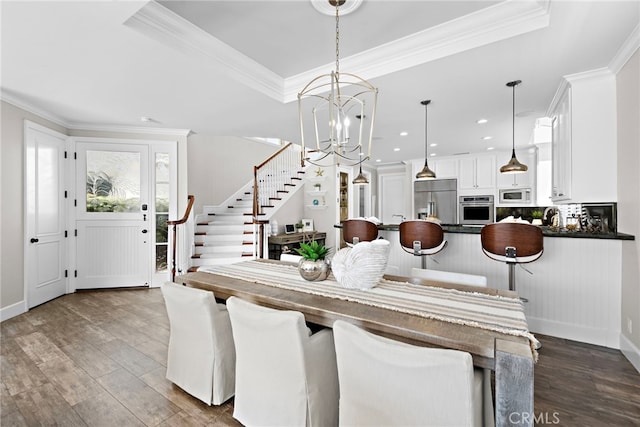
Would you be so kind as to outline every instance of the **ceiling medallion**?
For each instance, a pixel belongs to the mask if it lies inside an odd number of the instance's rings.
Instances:
[[[335,16],[336,0],[310,0],[313,7],[319,12],[325,15],[331,16]],[[338,5],[340,8],[340,14],[344,16],[358,9],[362,5],[363,0],[338,0]]]

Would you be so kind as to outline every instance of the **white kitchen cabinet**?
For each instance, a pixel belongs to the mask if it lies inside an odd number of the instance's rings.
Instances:
[[[456,157],[450,158],[445,157],[437,159],[435,158],[430,158],[428,163],[431,170],[435,172],[437,179],[454,178],[458,178],[458,158]],[[423,169],[424,165],[424,159],[415,159],[411,161],[412,167],[412,174],[414,181],[417,173]]]
[[[458,158],[440,158],[433,161],[434,166],[434,171],[438,179],[445,178],[458,178]]]
[[[458,187],[462,194],[473,194],[483,190],[495,192],[496,160],[494,155],[470,155],[459,159]]]
[[[615,76],[609,69],[600,69],[592,71],[566,76],[555,95],[547,114],[552,120],[552,198],[553,202],[572,203],[617,201],[617,176],[615,172],[617,163],[616,134],[616,83]]]
[[[552,123],[552,201],[557,202],[571,199],[571,86],[565,85],[558,96],[558,100],[551,117]]]

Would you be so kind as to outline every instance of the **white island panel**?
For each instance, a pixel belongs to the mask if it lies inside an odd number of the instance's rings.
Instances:
[[[621,259],[622,241],[617,240],[551,237],[544,237],[545,248],[542,257],[535,262],[516,267],[516,291],[530,301],[524,305],[530,329],[535,332],[619,349],[620,342],[621,290]],[[447,247],[440,253],[428,259],[427,266],[432,269],[482,275],[487,277],[489,287],[508,289],[508,268],[506,264],[491,260],[482,252],[479,234],[446,233]],[[400,274],[409,275],[411,267],[401,266]]]

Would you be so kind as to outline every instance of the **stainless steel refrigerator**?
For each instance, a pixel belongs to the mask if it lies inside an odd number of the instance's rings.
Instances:
[[[414,217],[418,219],[425,219],[429,216],[434,216],[438,218],[442,224],[457,224],[457,179],[437,179],[433,180],[414,181]]]

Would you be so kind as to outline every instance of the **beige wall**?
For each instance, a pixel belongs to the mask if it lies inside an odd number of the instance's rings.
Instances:
[[[1,167],[0,198],[1,202],[0,217],[0,308],[4,308],[20,302],[24,300],[24,202],[23,195],[24,179],[23,160],[24,152],[23,143],[24,119],[29,120],[65,134],[69,133],[65,128],[12,105],[3,101],[0,106],[1,112],[1,130],[0,155]]]
[[[253,178],[253,166],[261,163],[280,148],[275,146],[236,137],[223,137],[200,134],[194,134],[188,138],[188,191],[195,196],[194,212],[201,213],[203,205],[217,205],[223,202],[230,196]]]
[[[617,75],[617,123],[618,145],[617,173],[618,187],[618,231],[635,235],[636,240],[623,243],[622,267],[622,333],[638,350],[640,346],[640,202],[640,58],[640,51],[638,49]],[[627,329],[628,319],[633,322],[633,331],[630,335]]]

